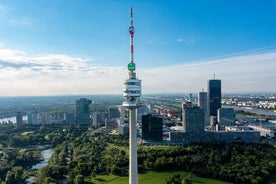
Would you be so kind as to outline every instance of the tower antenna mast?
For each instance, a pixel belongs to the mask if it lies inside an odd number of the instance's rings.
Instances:
[[[134,30],[133,21],[133,17],[132,6],[130,9],[130,25],[129,29],[130,37],[130,62],[133,63],[134,63],[134,48],[133,44]]]

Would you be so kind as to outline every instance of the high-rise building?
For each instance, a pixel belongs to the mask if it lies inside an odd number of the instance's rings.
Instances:
[[[108,108],[108,119],[110,120],[120,118],[121,113],[120,112],[120,108],[119,110],[120,106],[112,106]]]
[[[142,106],[137,109],[137,123],[140,124],[142,119],[142,115],[146,115],[151,113],[150,112],[149,105],[143,104]]]
[[[33,124],[33,117],[31,113],[28,113],[27,116],[27,124]]]
[[[23,123],[23,118],[21,113],[19,112],[17,112],[16,119],[16,124],[18,125],[22,125]]]
[[[203,92],[199,92],[198,95],[198,105],[200,108],[201,109],[204,111],[204,118],[205,120],[204,125],[206,126],[210,124],[208,120],[208,101],[207,92],[201,91]]]
[[[108,113],[106,112],[93,112],[92,117],[93,122],[92,123],[93,126],[96,127],[100,126],[104,126],[106,121],[107,121],[108,117]]]
[[[218,125],[221,126],[221,125],[226,126],[233,126],[234,124],[235,117],[235,113],[233,108],[221,108],[219,109],[218,110]]]
[[[163,137],[163,122],[162,117],[160,117],[150,114],[146,115],[142,115],[142,138],[147,141],[162,141]]]
[[[28,119],[27,117],[28,121],[27,119],[28,124],[39,124],[40,123],[39,120],[39,113],[38,112],[34,112],[32,113],[28,113]]]
[[[84,98],[82,98],[76,101],[76,124],[89,124],[91,123],[90,118],[89,106],[92,102],[91,100]]]
[[[74,124],[75,120],[75,118],[74,113],[66,113],[68,112],[64,113],[64,119],[63,117],[64,123],[69,124]]]
[[[182,103],[183,121],[183,127],[185,134],[186,132],[186,137],[187,141],[191,142],[195,142],[200,141],[203,139],[204,139],[204,111],[198,107],[193,107],[189,104]]]
[[[213,79],[212,79],[208,81],[208,115],[211,116],[217,116],[217,111],[220,107],[221,109],[221,80]]]
[[[184,108],[190,107],[188,108],[192,107],[192,102],[188,101],[184,102],[182,104],[182,113],[184,110]]]
[[[39,125],[40,124],[52,124],[53,122],[53,118],[51,114],[45,113],[39,113],[38,118]]]
[[[126,121],[127,123],[129,120],[127,116],[126,118],[126,111],[129,109],[125,108],[127,107],[121,106],[117,109],[119,109],[120,113],[119,125],[124,125]]]
[[[193,96],[191,92],[189,95],[189,101],[192,102],[193,102]]]

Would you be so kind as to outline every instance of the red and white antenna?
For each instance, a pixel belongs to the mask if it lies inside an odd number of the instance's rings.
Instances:
[[[130,37],[130,63],[134,63],[134,48],[133,44],[134,30],[133,21],[133,17],[132,6],[130,9],[130,25],[129,29]]]
[[[134,34],[133,17],[132,6],[130,9],[130,24],[129,28],[130,40],[130,63],[128,64],[129,76],[132,78],[136,78],[135,70],[136,66],[135,68],[134,57],[134,46],[133,42]]]

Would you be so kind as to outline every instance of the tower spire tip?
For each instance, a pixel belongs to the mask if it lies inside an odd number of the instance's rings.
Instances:
[[[130,16],[133,17],[132,9],[132,5],[130,8]]]

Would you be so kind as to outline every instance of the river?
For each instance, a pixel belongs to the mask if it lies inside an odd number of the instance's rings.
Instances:
[[[53,148],[48,148],[48,149],[41,151],[41,154],[44,160],[37,164],[33,165],[31,169],[40,169],[48,164],[48,162],[54,152]],[[31,176],[25,180],[25,183],[28,184],[32,184],[36,182],[36,178],[33,176]]]
[[[249,118],[244,116],[238,115],[236,115],[236,119],[246,121],[246,122],[254,125],[258,125],[264,127],[272,129],[276,131],[276,124],[274,123],[269,122],[265,121],[261,122],[255,120],[255,118]],[[231,106],[223,105],[223,108],[234,108],[236,110],[243,110],[243,111],[252,113],[268,115],[272,115],[276,116],[276,112],[270,110],[247,108],[243,107]]]
[[[51,148],[41,151],[41,154],[44,160],[39,163],[32,166],[32,169],[39,169],[47,165],[49,160],[51,157],[54,151],[53,148]]]
[[[259,114],[269,115],[273,115],[276,116],[276,112],[275,112],[271,110],[259,109],[251,108],[241,107],[235,106],[223,105],[223,108],[234,108],[236,110],[242,110],[246,112],[254,113]]]
[[[4,123],[12,122],[14,125],[16,122],[16,116],[12,116],[14,117],[4,118],[0,119],[0,123],[6,122]],[[22,116],[22,120],[27,122],[27,115],[23,115],[25,116]]]

